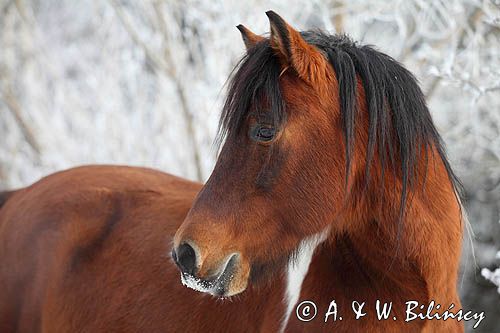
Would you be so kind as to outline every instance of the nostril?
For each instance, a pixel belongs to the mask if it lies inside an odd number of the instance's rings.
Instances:
[[[194,276],[196,265],[196,253],[192,246],[186,243],[183,243],[178,247],[176,251],[173,251],[172,256],[174,260],[180,269],[183,273],[187,273]]]

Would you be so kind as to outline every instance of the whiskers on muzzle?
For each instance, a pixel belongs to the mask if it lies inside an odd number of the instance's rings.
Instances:
[[[183,285],[194,290],[210,294],[219,297],[225,297],[234,295],[230,290],[230,286],[235,274],[239,259],[239,254],[235,253],[229,256],[219,270],[219,273],[210,278],[201,278],[188,271],[181,271],[181,281]]]

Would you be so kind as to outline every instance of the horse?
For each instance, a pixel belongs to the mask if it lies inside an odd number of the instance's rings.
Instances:
[[[447,160],[443,146],[415,77],[393,58],[342,35],[333,35],[317,30],[299,32],[273,11],[269,11],[270,34],[257,35],[242,25],[238,25],[247,51],[232,72],[220,121],[219,152],[215,167],[204,185],[150,169],[124,166],[84,166],[52,174],[28,187],[2,194],[0,213],[0,331],[5,332],[327,332],[463,332],[463,324],[456,320],[404,320],[409,300],[419,303],[418,311],[433,301],[445,308],[461,308],[456,286],[464,222],[460,199],[460,185]],[[374,312],[384,302],[390,305],[390,316],[383,321]],[[360,304],[364,315],[352,311]]]

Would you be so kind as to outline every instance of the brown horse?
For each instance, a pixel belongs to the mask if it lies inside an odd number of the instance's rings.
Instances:
[[[274,12],[267,12],[272,27],[269,38],[261,37],[238,25],[248,51],[233,73],[221,119],[221,139],[223,143],[214,171],[204,186],[149,169],[106,166],[83,167],[53,174],[31,186],[2,196],[0,214],[0,332],[9,332],[347,332],[462,332],[462,323],[456,320],[406,320],[409,300],[420,302],[416,312],[434,300],[444,309],[461,307],[456,288],[462,237],[461,207],[456,193],[458,183],[447,162],[440,139],[415,78],[396,61],[370,47],[357,45],[345,36],[333,36],[317,31],[297,32]],[[379,320],[376,314],[377,300],[393,304],[388,320]],[[355,309],[362,303],[365,316],[356,319]],[[325,315],[337,307],[337,317]],[[317,312],[316,319],[306,317]]]

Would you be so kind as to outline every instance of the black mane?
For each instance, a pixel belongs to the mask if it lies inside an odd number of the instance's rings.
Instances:
[[[339,85],[339,91],[344,137],[346,145],[346,171],[350,168],[358,107],[356,74],[360,77],[364,88],[369,118],[369,127],[366,163],[366,182],[370,180],[370,166],[376,149],[380,155],[382,172],[389,168],[401,177],[403,189],[401,194],[400,211],[402,218],[407,200],[407,194],[415,180],[416,167],[423,151],[426,159],[430,147],[434,147],[444,163],[449,178],[458,194],[461,187],[447,160],[441,138],[434,125],[423,95],[415,77],[393,58],[376,50],[370,46],[359,45],[344,35],[332,35],[319,31],[306,31],[301,33],[306,42],[317,47],[326,57],[334,69]],[[280,64],[271,47],[267,38],[253,47],[240,61],[233,71],[229,85],[228,96],[223,108],[219,128],[219,141],[238,133],[248,114],[252,102],[265,96],[276,127],[282,127],[286,120],[286,111],[279,84]]]

